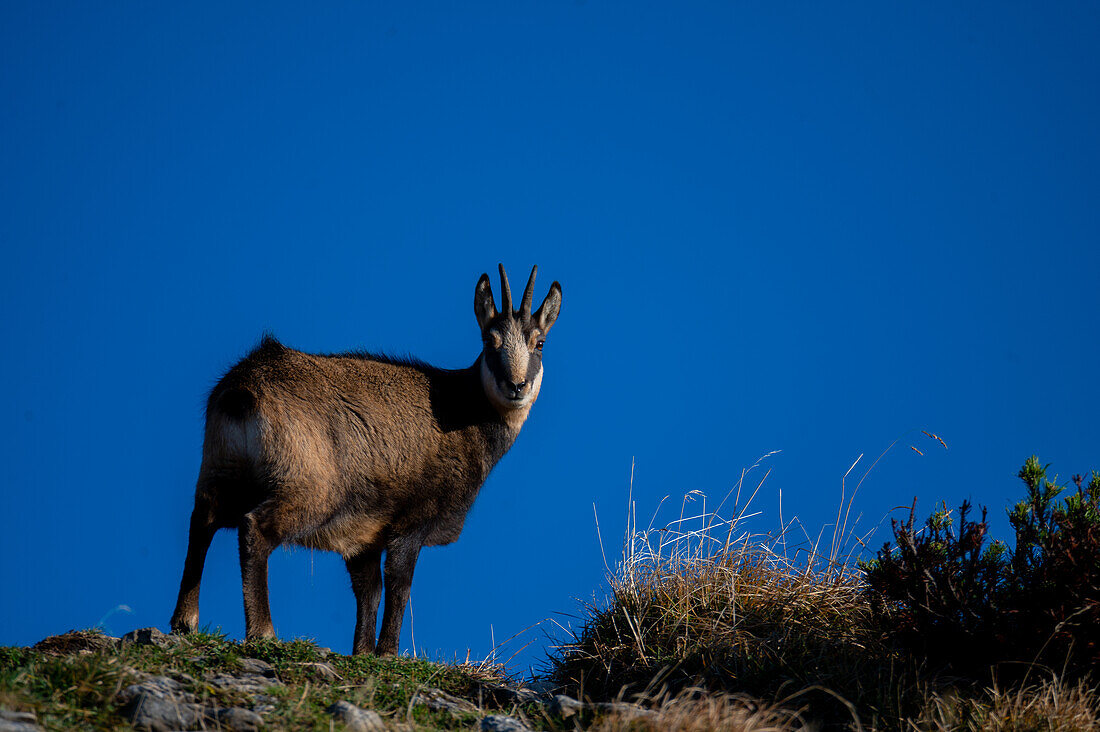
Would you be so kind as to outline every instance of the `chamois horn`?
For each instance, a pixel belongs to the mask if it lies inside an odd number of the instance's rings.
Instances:
[[[534,265],[524,292],[520,312],[521,319],[526,320],[530,319],[531,315],[531,310],[534,292],[534,286],[537,270],[537,265]]]
[[[508,316],[512,317],[512,300],[509,283],[503,264],[498,264],[501,283],[502,293],[501,311]]]

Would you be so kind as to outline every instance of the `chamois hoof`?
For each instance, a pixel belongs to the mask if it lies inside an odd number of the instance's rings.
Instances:
[[[186,619],[180,618],[173,618],[170,623],[171,634],[176,635],[187,635],[197,631],[198,623],[198,617]]]

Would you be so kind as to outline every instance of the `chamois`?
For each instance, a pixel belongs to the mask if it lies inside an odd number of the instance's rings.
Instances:
[[[358,352],[334,355],[308,354],[286,347],[270,336],[226,373],[209,394],[202,455],[179,596],[171,621],[173,633],[193,632],[197,628],[200,583],[207,550],[218,528],[238,529],[247,639],[274,637],[267,584],[268,558],[283,543],[338,552],[344,557],[358,607],[352,653],[396,654],[415,564],[422,546],[449,544],[458,538],[469,510],[488,474],[514,442],[541,388],[543,341],[560,312],[561,286],[555,281],[539,309],[531,313],[536,267],[532,269],[519,310],[515,312],[504,266],[499,265],[503,306],[497,312],[488,275],[483,273],[475,287],[474,310],[482,339],[482,351],[472,366],[457,370],[438,369],[422,362]],[[385,607],[376,646],[376,616],[383,589],[382,554],[384,550]]]

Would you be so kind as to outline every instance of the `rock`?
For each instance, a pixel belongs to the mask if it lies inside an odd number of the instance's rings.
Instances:
[[[206,677],[206,683],[221,689],[229,689],[249,694],[259,694],[274,686],[279,686],[283,683],[277,679],[253,673],[246,673],[236,676],[225,673],[215,673]]]
[[[553,696],[547,706],[547,711],[566,719],[575,715],[587,709],[603,714],[614,714],[628,720],[653,716],[655,712],[636,705],[624,702],[602,702],[586,704],[568,696],[559,694]]]
[[[95,652],[114,649],[119,639],[92,631],[70,631],[60,635],[47,637],[33,646],[34,650],[53,655],[65,655],[74,654],[85,650]]]
[[[436,711],[446,711],[456,714],[475,713],[479,710],[474,704],[466,700],[455,697],[437,688],[426,687],[417,692],[413,699],[413,704],[425,706]]]
[[[148,692],[163,696],[185,695],[189,697],[192,696],[184,691],[182,686],[178,681],[166,676],[146,676],[140,683],[131,685],[125,688],[119,695],[120,700],[124,703],[130,702],[131,698],[142,692]]]
[[[150,685],[142,684],[128,687],[120,694],[120,698],[124,703],[123,712],[135,728],[155,732],[167,732],[171,730],[189,729],[197,727],[202,723],[204,716],[202,707],[188,699],[189,694],[167,694]]]
[[[386,728],[381,717],[374,711],[362,709],[346,701],[338,701],[325,710],[336,719],[346,725],[349,732],[384,732]]]
[[[273,666],[269,663],[260,659],[248,658],[244,658],[240,660],[240,666],[246,673],[258,675],[270,678],[276,678],[277,674]]]
[[[333,681],[342,680],[341,676],[333,666],[325,662],[304,662],[297,664],[304,668],[313,670],[316,675],[327,681]]]
[[[171,730],[206,728],[210,726],[241,732],[252,732],[263,725],[263,718],[255,711],[237,707],[227,708],[203,707],[193,693],[189,692],[176,680],[163,676],[154,676],[125,688],[118,696],[124,714],[137,729],[164,732]],[[264,688],[280,682],[255,674],[248,675],[242,686],[241,679],[224,673],[206,681],[216,687],[253,693],[251,684],[262,682]]]
[[[219,725],[235,732],[251,732],[264,725],[262,717],[255,712],[239,707],[217,709],[212,715]]]
[[[519,720],[513,717],[501,715],[488,715],[481,720],[480,729],[484,732],[532,732],[529,728]]]
[[[124,635],[119,642],[119,646],[134,645],[153,645],[161,648],[165,648],[179,643],[181,639],[177,636],[171,636],[167,635],[155,627],[149,627],[132,631]]]
[[[122,705],[123,714],[128,718],[135,728],[157,732],[192,728],[200,725],[204,717],[204,709],[196,701],[194,695],[185,691],[180,683],[166,676],[150,676],[138,684],[130,685],[121,691],[118,698]]]
[[[218,688],[249,694],[256,703],[253,710],[238,707],[222,708],[203,706],[195,694],[190,692],[177,680],[164,676],[148,676],[140,683],[127,686],[118,696],[123,712],[135,728],[155,732],[213,727],[240,732],[252,732],[264,725],[263,719],[258,712],[274,709],[273,699],[257,692],[282,683],[277,679],[250,673],[239,677],[221,673],[206,678],[205,683]],[[191,684],[198,684],[195,680],[183,675]]]
[[[139,683],[150,678],[151,674],[131,666],[124,664],[119,664],[119,671],[131,678],[128,679],[129,683]]]
[[[504,685],[487,683],[482,685],[481,691],[485,698],[497,706],[501,706],[541,701],[541,695],[532,689],[524,688],[516,688]]]
[[[551,714],[555,714],[566,719],[579,713],[584,709],[584,705],[577,700],[565,695],[554,695],[548,705],[548,710]]]
[[[0,717],[0,732],[43,732],[43,728],[34,723],[30,723],[13,721],[9,721]]]
[[[36,714],[32,711],[13,711],[0,709],[0,720],[11,722],[15,722],[37,724]]]
[[[36,716],[33,712],[22,712],[0,709],[0,732],[43,732],[43,728],[38,726]]]
[[[187,673],[175,671],[173,673],[173,679],[179,683],[193,686],[197,686],[200,682],[195,678]],[[136,673],[140,674],[142,679],[148,678],[149,674],[143,674],[139,671]]]

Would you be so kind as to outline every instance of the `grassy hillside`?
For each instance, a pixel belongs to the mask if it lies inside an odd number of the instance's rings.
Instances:
[[[476,703],[493,710],[501,706],[491,694],[501,679],[489,668],[434,664],[416,659],[352,657],[331,653],[307,641],[238,643],[217,634],[197,633],[182,639],[158,636],[153,643],[121,643],[90,630],[52,637],[31,648],[0,648],[0,705],[9,709],[35,711],[39,723],[49,729],[130,729],[135,701],[125,690],[155,677],[165,677],[179,683],[177,704],[181,709],[192,700],[207,712],[197,725],[203,728],[249,728],[248,722],[219,724],[217,710],[238,709],[257,710],[267,728],[329,730],[334,717],[325,710],[338,701],[347,701],[420,729],[465,729],[477,727]],[[455,712],[420,695],[430,688],[438,699],[471,700],[469,706],[455,702]]]
[[[177,639],[147,628],[118,640],[93,631],[74,631],[45,639],[33,648],[0,647],[0,731],[23,732],[38,729],[61,730],[283,729],[292,730],[496,730],[500,731],[598,729],[669,729],[680,719],[696,722],[700,710],[708,709],[713,718],[745,720],[755,730],[764,722],[787,720],[788,715],[714,697],[701,703],[682,700],[666,704],[660,713],[630,703],[580,701],[515,685],[492,667],[440,664],[407,658],[348,657],[319,648],[308,641],[237,643],[218,634],[200,633]]]
[[[639,531],[633,521],[605,603],[587,607],[580,630],[550,658],[550,674],[523,687],[491,666],[435,664],[411,658],[344,657],[305,641],[238,643],[209,632],[171,638],[149,628],[115,640],[89,630],[49,638],[32,648],[0,648],[0,731],[44,729],[328,729],[635,730],[1061,730],[1100,730],[1100,690],[1095,673],[1100,650],[1100,476],[1075,477],[1076,492],[1056,483],[1032,457],[1020,472],[1027,494],[1009,514],[1016,534],[1013,545],[989,540],[986,521],[940,508],[922,526],[913,519],[894,523],[894,538],[868,562],[854,562],[842,512],[829,545],[790,546],[786,537],[753,537],[732,521],[706,512]]]

